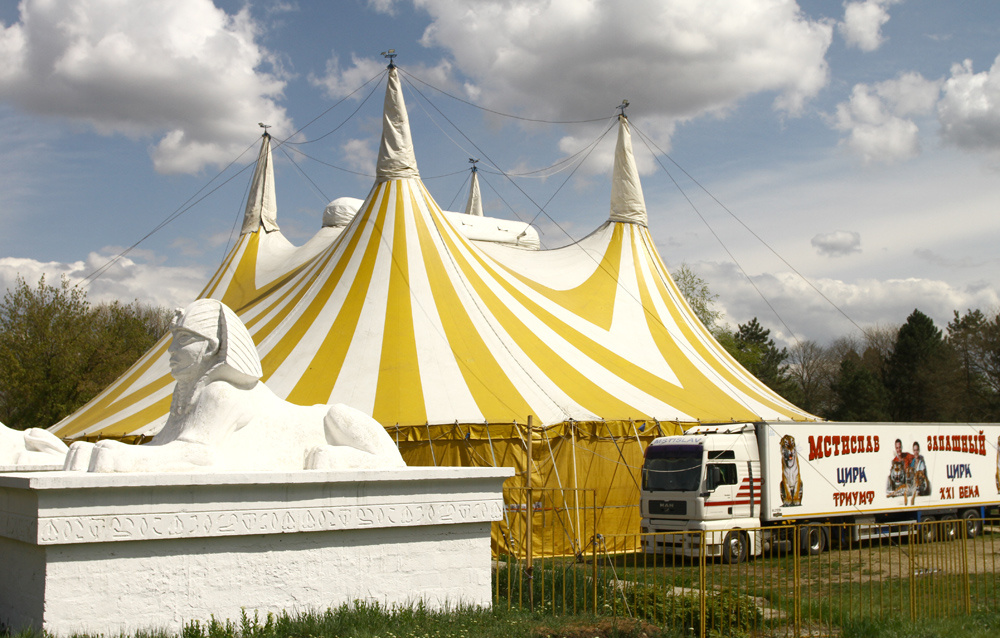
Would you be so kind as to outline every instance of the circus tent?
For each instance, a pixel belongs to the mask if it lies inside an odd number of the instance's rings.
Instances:
[[[298,404],[344,403],[372,414],[393,435],[410,465],[513,465],[520,472],[511,489],[531,470],[535,485],[592,490],[601,509],[599,527],[604,534],[638,530],[637,470],[645,444],[655,435],[680,433],[685,426],[706,422],[808,420],[816,418],[788,403],[741,367],[700,323],[679,293],[653,243],[632,150],[628,119],[620,116],[608,220],[584,239],[563,248],[538,251],[538,235],[527,224],[484,217],[475,179],[465,214],[443,212],[420,179],[397,69],[390,65],[376,181],[363,202],[337,200],[328,207],[324,227],[302,247],[293,246],[279,230],[269,135],[263,137],[241,236],[200,296],[220,299],[238,313],[258,346],[266,384],[278,395]],[[115,437],[133,440],[154,434],[166,419],[172,388],[165,338],[111,386],[50,430],[67,440]],[[563,539],[565,551],[578,551],[586,534],[577,525]],[[538,428],[526,430],[529,414]]]

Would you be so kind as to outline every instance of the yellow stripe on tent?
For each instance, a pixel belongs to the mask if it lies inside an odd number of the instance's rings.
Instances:
[[[102,428],[100,433],[102,438],[123,438],[132,434],[161,418],[165,418],[169,412],[172,395],[168,394],[154,403],[133,414],[117,420],[114,424]]]
[[[625,403],[605,390],[565,360],[544,342],[497,297],[468,261],[447,232],[441,232],[442,236],[460,269],[496,319],[527,356],[534,361],[553,383],[574,402],[595,414],[624,415],[645,418],[649,415]],[[505,286],[511,285],[498,277],[498,282]],[[470,251],[477,260],[481,261],[476,251]],[[467,244],[464,238],[458,238]]]
[[[385,424],[396,422],[418,423],[427,420],[427,416],[419,370],[409,282],[406,228],[405,223],[406,194],[402,188],[406,183],[401,181],[397,185],[395,203],[395,214],[387,302],[380,362],[375,399],[372,416],[375,420]]]
[[[357,274],[351,283],[350,288],[333,324],[316,351],[307,370],[292,389],[287,398],[289,402],[303,404],[328,401],[341,370],[353,337],[357,332],[358,322],[372,278],[384,227],[387,209],[391,193],[385,193]],[[297,331],[286,335],[285,342],[293,339],[297,343],[303,333]],[[347,260],[342,259],[336,266],[346,268]],[[387,191],[392,182],[386,182],[382,186]],[[360,224],[355,233],[361,235]],[[323,286],[330,289],[332,294],[332,286]]]
[[[134,388],[136,383],[159,358],[165,355],[171,337],[168,333],[161,338],[146,357],[135,364],[123,375],[120,382],[96,397],[86,408],[74,413],[75,418],[60,429],[59,437],[68,438],[114,416],[122,410],[131,406],[173,383],[173,378],[168,374],[152,381],[138,388]]]
[[[259,292],[256,286],[256,267],[259,255],[261,230],[244,236],[247,238],[245,251],[237,264],[230,283],[224,292],[220,300],[236,312],[245,304],[256,297]]]
[[[686,304],[678,293],[678,303],[664,303],[684,336],[686,342],[694,352],[682,352],[678,356],[687,363],[698,356],[722,379],[731,384],[736,390],[773,409],[790,417],[795,413],[786,405],[773,401],[759,389],[747,384],[748,380],[734,373],[733,369],[743,369],[720,347],[710,348],[694,334],[692,323],[682,312],[680,304]],[[643,304],[647,311],[647,324],[664,357],[677,353],[671,346],[674,342],[654,307],[644,280],[640,279],[640,291],[644,295]],[[654,275],[653,280],[662,298],[666,300],[670,299],[666,281],[658,267],[663,267],[658,255],[644,242],[647,248],[643,252],[650,270]],[[714,420],[745,420],[749,418],[761,418],[747,404],[740,402],[738,411],[733,407],[733,413],[717,412]],[[728,359],[735,368],[713,364],[723,357]],[[717,381],[705,378],[704,383],[718,390]],[[639,232],[646,241],[648,230],[640,228]],[[706,409],[725,407],[706,405]],[[717,343],[709,334],[709,343]],[[704,327],[698,322],[700,330],[705,331]],[[719,396],[727,394],[719,391]],[[707,416],[702,419],[712,418]]]
[[[415,215],[417,230],[432,295],[450,348],[461,371],[467,387],[480,411],[488,421],[495,422],[518,420],[525,422],[532,409],[505,372],[483,339],[460,299],[448,274],[438,248],[434,243],[423,216]]]
[[[502,279],[498,282],[523,307],[584,355],[619,378],[622,382],[640,390],[687,414],[697,414],[708,405],[726,404],[732,401],[728,395],[714,386],[705,386],[704,376],[674,344],[670,352],[661,352],[681,382],[679,386],[632,362],[600,343],[583,334],[534,302],[508,282]],[[647,313],[651,311],[652,301],[648,298],[637,300]],[[694,400],[686,398],[692,391],[691,385],[696,383],[702,388]],[[630,411],[616,413],[622,416],[643,414],[633,407]],[[632,226],[620,222],[615,232],[621,235],[623,226]],[[484,260],[480,258],[481,266],[488,268]],[[607,413],[595,410],[598,415]]]
[[[298,326],[311,326],[327,303],[340,282],[359,244],[363,234],[360,230],[368,220],[372,212],[376,198],[374,194],[364,213],[364,218],[359,221],[358,231],[352,234],[344,252],[336,263],[330,275],[323,280],[323,284],[311,299],[296,322],[294,329],[290,328],[269,351],[262,356],[262,367],[265,381],[281,366],[304,335],[304,330]],[[325,267],[317,269],[308,285],[303,286],[291,301],[257,333],[262,335],[261,340],[272,332],[297,306],[306,293],[311,292],[311,286],[318,281]],[[352,332],[339,335],[340,340],[349,342],[348,336],[354,335]],[[329,261],[336,252],[332,249],[325,259]],[[327,335],[326,340],[331,340],[332,330]],[[384,214],[384,201],[380,214]],[[316,402],[312,398],[308,402]]]
[[[225,274],[238,255],[241,255],[246,246],[247,240],[246,236],[242,236],[237,243],[224,259],[222,264],[197,298],[207,298],[212,296],[223,279]]]
[[[622,241],[623,233],[620,224],[616,224],[610,242],[600,260],[594,260],[594,271],[584,282],[574,288],[566,290],[557,290],[543,285],[517,272],[503,264],[499,264],[502,269],[522,283],[579,317],[606,331],[610,330],[618,287],[619,267],[621,261]]]

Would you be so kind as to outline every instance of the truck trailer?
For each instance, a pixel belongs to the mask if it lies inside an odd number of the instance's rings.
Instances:
[[[926,534],[977,536],[983,530],[983,518],[1000,514],[1000,424],[813,423],[758,422],[695,426],[683,435],[657,438],[646,449],[642,473],[641,506],[644,551],[694,556],[701,552],[735,563],[773,548],[795,549],[814,554],[823,551],[832,542],[920,532]],[[956,524],[908,525],[955,519]]]

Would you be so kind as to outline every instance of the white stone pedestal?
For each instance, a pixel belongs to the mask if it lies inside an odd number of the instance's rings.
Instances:
[[[407,468],[384,471],[185,474],[97,474],[66,472],[0,474],[0,623],[15,631],[30,626],[56,634],[80,632],[114,634],[156,627],[177,631],[189,620],[238,619],[241,613],[321,610],[357,599],[406,604],[421,600],[432,607],[460,604],[490,605],[490,525],[502,516],[502,482],[514,473],[511,468]]]

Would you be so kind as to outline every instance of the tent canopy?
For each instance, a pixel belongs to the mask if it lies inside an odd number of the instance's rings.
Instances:
[[[699,322],[674,284],[652,241],[626,117],[620,116],[609,219],[584,239],[557,250],[531,250],[508,240],[529,237],[527,224],[442,211],[420,179],[396,67],[390,67],[376,182],[353,216],[345,216],[343,207],[331,212],[342,224],[325,226],[303,246],[295,247],[278,231],[269,135],[264,136],[241,237],[201,294],[227,303],[246,324],[261,356],[265,382],[277,395],[299,404],[343,403],[370,413],[387,428],[459,424],[523,424],[530,414],[542,425],[636,421],[682,425],[703,422],[814,419],[767,388],[738,364]],[[166,419],[172,389],[165,338],[94,400],[50,429],[63,438],[124,437],[155,434]]]

